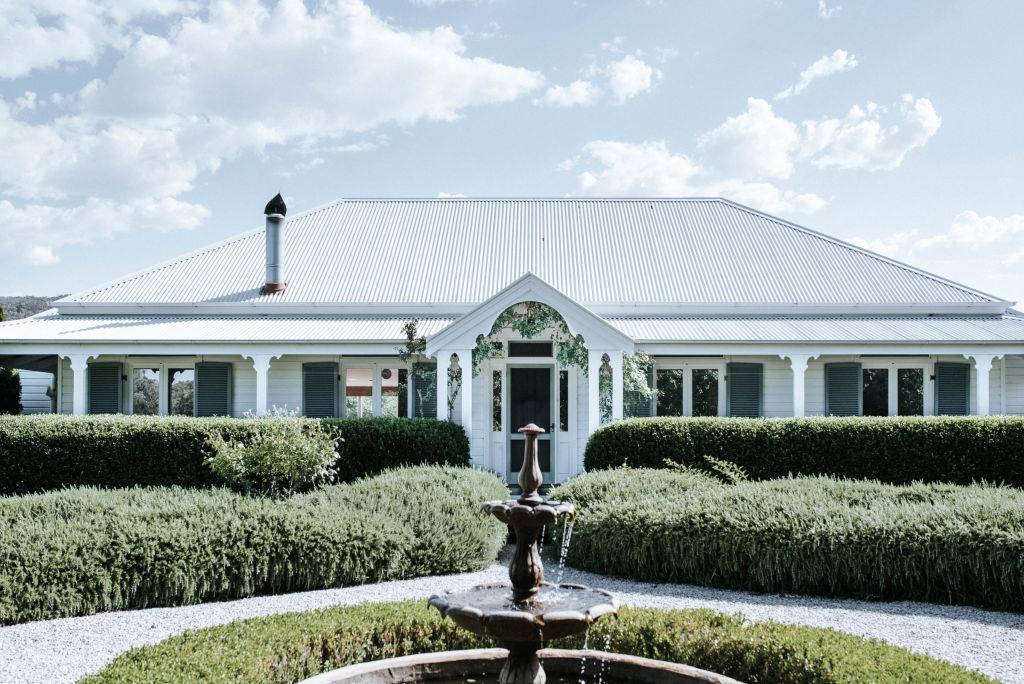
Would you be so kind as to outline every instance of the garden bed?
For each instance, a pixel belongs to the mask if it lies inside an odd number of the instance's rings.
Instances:
[[[392,471],[345,485],[338,485],[283,500],[242,495],[225,489],[144,488],[109,490],[81,488],[0,499],[0,624],[142,607],[177,605],[479,569],[493,561],[505,541],[506,527],[479,514],[478,501],[503,497],[508,491],[498,478],[478,470],[421,465]],[[425,544],[422,540],[437,538],[439,544]]]
[[[291,682],[349,664],[410,654],[493,646],[492,642],[460,630],[420,601],[403,603],[332,607],[323,610],[252,619],[192,632],[125,653],[100,672],[83,680],[88,683],[235,681],[258,682]],[[749,682],[983,682],[991,680],[975,672],[901,648],[831,630],[769,622],[759,623],[705,610],[663,610],[622,608],[618,619],[601,621],[591,629],[589,644],[607,644],[610,651],[687,664]],[[581,648],[583,636],[558,641],[558,648]]]
[[[551,497],[575,502],[579,511],[566,561],[575,568],[640,580],[676,582],[763,592],[852,597],[873,600],[911,600],[969,605],[1024,612],[1024,492],[1012,487],[923,484],[904,486],[820,477],[794,478],[727,484],[701,474],[645,469],[619,469],[588,473],[551,491]]]

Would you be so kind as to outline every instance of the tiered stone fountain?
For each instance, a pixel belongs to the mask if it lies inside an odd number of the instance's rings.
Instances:
[[[516,500],[483,502],[482,509],[514,528],[517,546],[508,572],[512,584],[480,585],[467,590],[445,592],[431,597],[428,603],[465,630],[498,640],[505,648],[423,654],[365,663],[340,669],[306,680],[306,684],[382,684],[404,682],[459,683],[544,684],[548,681],[541,659],[561,682],[599,681],[605,684],[740,684],[731,678],[679,664],[611,653],[542,649],[544,643],[586,631],[595,620],[618,611],[619,603],[609,592],[574,584],[553,585],[543,581],[543,567],[538,544],[543,528],[562,517],[575,518],[575,508],[572,503],[544,501],[538,491],[543,482],[537,456],[537,435],[545,431],[532,423],[518,430],[526,435],[524,461],[518,479],[523,494]],[[601,663],[597,677],[583,677],[588,657]]]
[[[544,502],[538,491],[543,482],[537,456],[537,436],[543,429],[531,424],[518,430],[526,436],[524,460],[518,479],[523,494],[516,500],[484,502],[482,509],[512,527],[516,538],[516,550],[510,565],[511,596],[507,585],[482,585],[466,591],[447,592],[430,598],[430,604],[461,627],[477,634],[495,638],[508,649],[509,654],[499,676],[499,684],[545,684],[546,676],[537,656],[545,641],[562,638],[583,632],[596,620],[609,613],[618,613],[618,602],[609,592],[573,584],[553,585],[543,582],[543,568],[538,543],[543,528],[561,517],[575,517],[575,505],[565,502]]]

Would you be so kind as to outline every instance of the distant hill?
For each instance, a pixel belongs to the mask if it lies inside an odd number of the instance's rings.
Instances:
[[[28,317],[51,308],[51,302],[67,295],[57,295],[51,297],[29,296],[0,296],[0,308],[2,308],[6,316],[7,320],[15,320]]]

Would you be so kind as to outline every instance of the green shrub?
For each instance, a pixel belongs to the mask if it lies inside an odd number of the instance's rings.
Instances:
[[[493,642],[467,633],[426,606],[424,601],[338,607],[252,619],[186,633],[152,646],[138,647],[120,656],[100,672],[84,679],[83,683],[236,681],[255,682],[292,682],[350,664],[410,654],[493,646]],[[704,610],[621,609],[618,621],[609,617],[593,625],[590,636],[591,643],[609,643],[609,651],[688,664],[749,682],[829,683],[834,682],[940,682],[959,683],[992,681],[981,674],[888,644],[822,628],[745,621],[741,616],[731,616]],[[582,636],[553,643],[559,647],[581,647]]]
[[[1024,418],[1002,417],[932,417],[747,419],[739,418],[661,418],[619,420],[591,434],[585,453],[585,468],[591,470],[621,466],[662,468],[666,460],[708,471],[708,457],[739,466],[753,479],[758,480],[797,475],[833,475],[839,477],[876,480],[896,484],[907,484],[917,481],[969,484],[975,481],[1001,482],[1024,488]]]
[[[417,418],[381,418],[324,419],[324,423],[337,431],[343,442],[337,467],[338,480],[344,482],[388,469],[405,465],[428,464],[470,466],[470,449],[468,437],[461,426],[451,422]]]
[[[258,428],[246,442],[230,440],[217,433],[206,441],[213,453],[206,463],[221,480],[247,492],[289,496],[296,492],[333,481],[335,473],[334,466],[339,457],[336,437],[320,421],[301,418],[276,408],[270,417],[258,419]]]
[[[198,487],[225,484],[204,462],[214,454],[209,440],[221,438],[230,443],[250,443],[266,423],[245,419],[141,416],[0,416],[0,495],[46,491],[73,486],[123,487],[142,486],[171,486]],[[402,465],[431,464],[469,465],[469,445],[463,427],[444,421],[417,419],[368,418],[321,421],[328,429],[346,440],[338,445],[339,457],[335,467],[340,481],[348,481]]]
[[[113,610],[182,604],[356,584],[438,573],[478,569],[493,561],[507,534],[504,526],[479,514],[478,502],[507,494],[505,487],[494,475],[474,470],[421,465],[286,500],[244,496],[225,489],[192,490],[173,488],[105,490],[83,488],[0,499],[0,624]],[[457,532],[442,545],[424,544],[424,539],[448,528]]]
[[[757,591],[963,604],[1017,611],[1024,610],[1024,492],[1009,487],[936,484],[896,486],[867,481],[845,481],[822,477],[784,479],[726,485],[663,470],[610,470],[586,474],[554,490],[550,496],[576,502],[579,511],[566,561],[575,567],[642,580],[680,582]]]

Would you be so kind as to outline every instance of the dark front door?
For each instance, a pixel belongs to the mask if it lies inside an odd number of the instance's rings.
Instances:
[[[533,423],[547,431],[538,436],[538,460],[546,482],[550,483],[552,470],[551,437],[553,426],[552,377],[552,367],[512,367],[508,368],[510,401],[509,442],[509,463],[508,478],[509,482],[515,482],[523,463],[525,438],[517,429]]]

